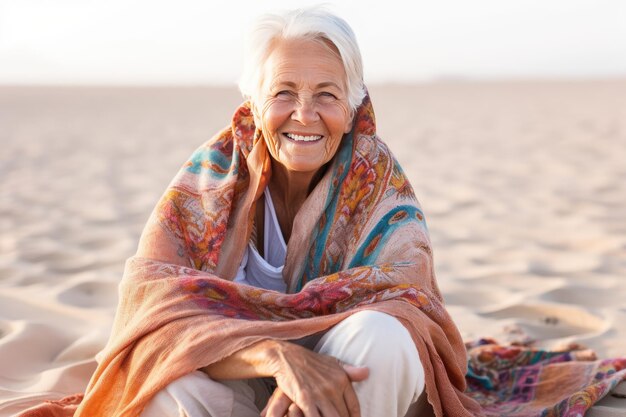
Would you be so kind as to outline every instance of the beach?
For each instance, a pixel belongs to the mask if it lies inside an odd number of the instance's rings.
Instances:
[[[488,336],[505,343],[528,343],[553,350],[576,343],[594,350],[599,358],[626,357],[626,79],[575,81],[512,81],[484,82],[453,80],[407,85],[375,85],[370,87],[379,133],[405,170],[422,205],[432,240],[438,281],[449,310],[466,341]],[[84,390],[95,367],[94,355],[104,347],[112,324],[125,260],[134,254],[143,225],[166,186],[192,151],[229,123],[231,115],[242,99],[234,87],[9,87],[0,87],[0,362],[0,416],[10,415],[36,400],[53,399]],[[607,398],[607,403],[626,409],[626,399]]]

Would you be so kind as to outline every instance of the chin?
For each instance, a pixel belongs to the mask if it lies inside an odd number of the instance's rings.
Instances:
[[[314,173],[318,171],[323,165],[319,165],[317,164],[313,165],[309,164],[290,164],[285,166],[287,169],[293,172],[304,173]]]

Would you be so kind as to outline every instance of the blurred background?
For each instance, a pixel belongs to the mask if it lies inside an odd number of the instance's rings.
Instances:
[[[325,3],[334,11],[346,19],[355,31],[363,52],[367,83],[408,82],[448,79],[566,78],[618,77],[626,75],[626,3],[620,0],[477,0],[469,2],[460,0],[425,1],[375,0],[345,0]],[[0,0],[0,84],[188,84],[233,85],[240,72],[242,39],[248,24],[255,16],[267,11],[321,3],[316,1],[254,0],[215,2],[198,0]]]

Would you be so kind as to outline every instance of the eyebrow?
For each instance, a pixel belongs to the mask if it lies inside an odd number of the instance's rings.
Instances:
[[[342,89],[334,82],[330,81],[328,82],[324,82],[317,85],[317,88],[334,87],[340,90]]]
[[[341,90],[341,89],[337,83],[330,81],[326,81],[328,82],[323,82],[317,85],[316,87],[317,89],[329,87],[333,87],[339,90]],[[274,88],[277,86],[282,85],[293,88],[297,87],[296,83],[289,81],[278,81],[280,82],[273,83],[271,87]]]

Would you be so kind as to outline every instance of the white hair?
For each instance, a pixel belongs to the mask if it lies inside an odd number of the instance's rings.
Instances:
[[[345,20],[331,13],[322,7],[315,7],[292,10],[281,14],[266,14],[257,19],[249,33],[245,48],[243,72],[239,82],[239,88],[244,98],[254,101],[258,97],[261,86],[264,63],[271,53],[277,40],[292,40],[309,39],[333,44],[341,59],[346,73],[346,84],[350,109],[354,110],[360,105],[366,93],[363,81],[363,68],[361,55],[354,33]]]

